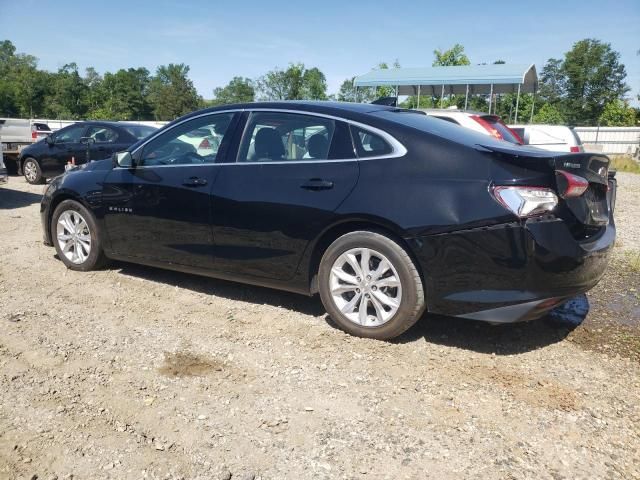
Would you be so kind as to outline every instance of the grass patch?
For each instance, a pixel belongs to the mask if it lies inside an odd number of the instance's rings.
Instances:
[[[627,262],[632,272],[640,273],[640,251],[626,251],[625,254]]]
[[[611,163],[610,164],[610,168],[618,171],[635,173],[640,174],[640,162],[636,161],[632,157],[625,155],[618,155],[614,156],[610,156]]]

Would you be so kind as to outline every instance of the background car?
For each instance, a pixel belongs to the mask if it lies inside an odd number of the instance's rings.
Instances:
[[[531,125],[510,125],[509,128],[518,134],[525,144],[538,148],[551,151],[578,153],[585,152],[580,138],[572,127],[565,126],[551,125],[529,124]]]
[[[42,183],[45,179],[59,175],[65,171],[65,165],[70,162],[80,165],[92,159],[101,159],[109,157],[115,152],[123,150],[139,140],[154,132],[156,129],[148,126],[124,123],[95,121],[85,121],[76,123],[61,129],[34,144],[22,149],[19,158],[20,167],[28,183],[35,184]]]
[[[504,123],[499,116],[487,114],[482,112],[466,111],[455,109],[424,109],[423,111],[428,115],[437,118],[468,128],[482,134],[489,135],[497,139],[516,144],[522,144],[524,143],[519,135]]]
[[[616,234],[612,216],[616,182],[608,177],[609,158],[599,154],[556,154],[503,141],[414,111],[367,104],[320,102],[283,102],[228,105],[189,114],[110,159],[94,162],[53,179],[40,202],[45,244],[54,245],[61,261],[70,269],[85,271],[97,268],[110,258],[288,290],[309,295],[318,293],[335,324],[354,335],[382,339],[395,338],[416,322],[424,311],[492,322],[508,322],[535,319],[568,299],[593,287],[603,275]],[[181,138],[204,129],[218,132],[222,138],[217,154],[203,154]]]
[[[6,166],[4,163],[4,159],[3,150],[2,144],[0,142],[0,184],[7,183],[8,179],[8,174]]]

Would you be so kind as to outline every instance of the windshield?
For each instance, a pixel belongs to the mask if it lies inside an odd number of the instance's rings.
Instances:
[[[157,130],[155,127],[148,126],[144,125],[130,125],[122,127],[126,131],[138,139],[142,139],[148,136]]]

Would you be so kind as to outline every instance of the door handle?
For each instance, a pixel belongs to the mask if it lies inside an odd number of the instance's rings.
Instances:
[[[318,178],[314,178],[307,181],[300,185],[301,188],[314,191],[333,189],[334,183],[330,181],[323,180]]]
[[[203,178],[197,177],[190,177],[183,180],[183,185],[186,186],[192,186],[194,187],[207,185],[207,180]]]

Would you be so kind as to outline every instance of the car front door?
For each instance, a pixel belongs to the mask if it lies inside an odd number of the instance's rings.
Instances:
[[[78,163],[83,163],[86,153],[86,145],[82,144],[81,140],[86,129],[85,125],[72,125],[60,130],[52,135],[53,142],[49,143],[40,161],[40,165],[44,176],[49,177],[63,173],[67,163],[71,161]]]
[[[319,234],[331,221],[337,208],[355,186],[359,171],[347,125],[340,121],[315,115],[273,111],[256,111],[249,114],[235,162],[220,165],[212,196],[212,220],[215,245],[216,269],[222,272],[281,280],[288,280],[294,275],[303,253],[310,240]]]
[[[117,255],[160,262],[211,268],[213,264],[213,246],[210,222],[210,193],[217,171],[215,161],[225,155],[226,140],[232,130],[236,113],[217,113],[197,117],[177,125],[152,139],[133,154],[134,164],[131,168],[115,167],[107,177],[103,188],[102,197],[105,214],[105,223],[110,243],[110,249]],[[220,133],[222,141],[219,147],[198,151],[197,146],[203,139],[196,138],[193,132],[208,126]]]

